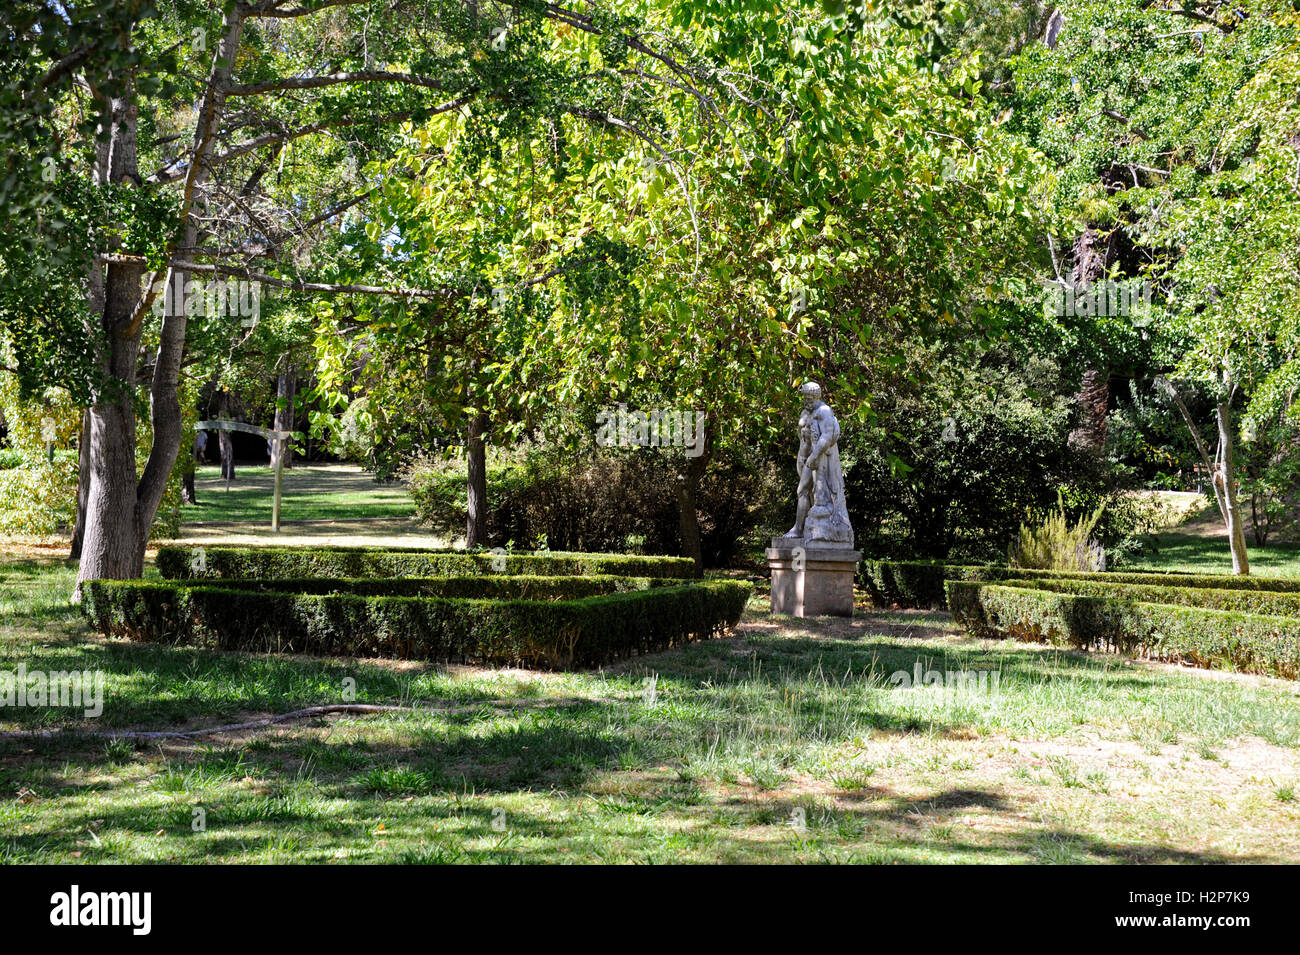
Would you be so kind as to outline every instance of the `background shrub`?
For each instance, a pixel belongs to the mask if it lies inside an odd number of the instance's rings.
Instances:
[[[555,450],[534,452],[509,462],[488,466],[488,539],[495,545],[511,544],[522,549],[551,548],[569,551],[606,551],[648,554],[677,554],[681,552],[677,484],[680,455],[648,449],[568,455]],[[778,520],[777,514],[789,508],[779,467],[757,453],[738,453],[712,460],[703,477],[697,499],[704,562],[710,566],[730,566],[747,537]],[[439,534],[463,535],[467,511],[464,463],[425,458],[409,466],[404,473],[418,516]]]
[[[871,406],[879,423],[875,427],[846,429],[845,448],[853,463],[846,476],[846,498],[860,548],[875,556],[926,559],[1002,560],[1027,510],[1050,507],[1060,486],[1078,472],[1068,442],[1072,409],[1068,394],[1072,390],[1053,361],[1033,359],[1020,368],[1014,358],[991,355],[987,368],[956,367],[938,360],[926,366],[926,377],[937,376],[932,388],[915,389],[903,381],[894,381]]]
[[[1021,568],[1092,572],[1105,570],[1105,555],[1100,543],[1091,537],[1104,509],[1104,505],[1100,506],[1089,515],[1071,523],[1066,514],[1062,499],[1058,496],[1056,509],[1048,513],[1040,523],[1023,523],[1009,551],[1009,562],[1012,567]]]

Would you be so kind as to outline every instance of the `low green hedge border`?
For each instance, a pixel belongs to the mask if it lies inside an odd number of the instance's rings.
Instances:
[[[1017,639],[1090,649],[1106,649],[1203,667],[1229,669],[1294,679],[1300,678],[1300,619],[1146,602],[1119,598],[1062,593],[1049,590],[974,581],[949,580],[946,585],[947,600],[956,620],[976,636]]]
[[[681,557],[547,552],[493,554],[488,552],[357,547],[211,547],[170,545],[159,548],[156,563],[162,576],[169,579],[230,578],[378,578],[464,576],[489,574],[559,576],[614,575],[632,577],[686,578],[697,575],[693,560]]]
[[[272,592],[290,594],[428,597],[496,599],[561,600],[669,586],[682,586],[684,581],[677,578],[656,578],[603,575],[573,576],[500,575],[411,578],[283,578],[249,579],[215,578],[182,582],[187,586],[201,586],[263,593]]]
[[[745,581],[709,580],[563,600],[491,599],[288,593],[239,589],[234,586],[135,581],[93,581],[86,584],[82,605],[93,627],[101,634],[148,642],[227,650],[402,658],[558,669],[591,667],[719,634],[737,623],[753,587]]]
[[[894,605],[930,609],[947,609],[947,600],[944,585],[949,580],[995,581],[1021,579],[1053,579],[1075,581],[1094,581],[1106,583],[1289,593],[1300,593],[1300,579],[1223,575],[1203,575],[1183,573],[1119,572],[1092,573],[1026,569],[995,565],[968,565],[921,561],[864,560],[859,568],[858,583],[871,597],[873,603],[882,606]]]
[[[1039,589],[1075,595],[1107,597],[1159,604],[1178,605],[1262,615],[1300,618],[1300,593],[1262,590],[1222,589],[1105,582],[1064,578],[1001,581],[1006,586]]]

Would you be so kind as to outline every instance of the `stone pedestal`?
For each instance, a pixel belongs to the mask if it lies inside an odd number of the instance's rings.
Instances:
[[[808,544],[798,538],[773,538],[766,555],[771,575],[771,612],[801,617],[812,617],[825,615],[853,616],[853,588],[857,564],[862,552],[848,548],[816,543]]]

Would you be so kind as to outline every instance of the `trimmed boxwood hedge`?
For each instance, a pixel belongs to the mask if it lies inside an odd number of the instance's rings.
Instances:
[[[965,565],[931,561],[907,561],[865,560],[859,571],[859,586],[867,590],[876,605],[945,609],[947,605],[945,583],[950,580],[999,581],[1005,580],[1044,579],[1079,581],[1095,581],[1104,583],[1289,593],[1300,593],[1300,579],[1223,575],[1201,575],[1176,572],[1166,573],[1138,572],[1072,572],[1026,569],[995,565]]]
[[[484,599],[363,595],[358,593],[285,593],[273,589],[282,583],[265,581],[266,591],[202,583],[127,581],[92,581],[85,586],[83,608],[99,633],[142,641],[228,650],[403,658],[549,668],[591,667],[721,633],[738,622],[752,587],[746,581],[708,580],[562,600]]]
[[[956,619],[975,635],[1067,645],[1082,649],[1109,649],[1204,667],[1226,668],[1294,679],[1300,678],[1300,619],[1155,603],[1113,597],[1063,593],[1034,587],[1017,587],[988,582],[949,580],[946,585],[948,603]]]
[[[683,584],[682,579],[613,576],[609,575],[563,576],[504,575],[412,578],[288,578],[246,579],[214,578],[185,584],[264,593],[273,592],[296,594],[354,594],[364,596],[386,596],[546,600],[569,599]]]
[[[404,548],[338,547],[204,547],[172,545],[159,548],[156,563],[163,577],[173,579],[220,578],[378,578],[464,576],[493,574],[559,576],[615,575],[633,577],[688,578],[697,575],[693,560],[681,557],[545,552],[496,554],[492,553]],[[198,551],[202,551],[202,572],[195,572]]]
[[[1106,597],[1160,604],[1178,605],[1274,616],[1300,617],[1300,592],[1220,589],[1106,582],[1065,578],[1007,580],[1002,582],[1005,586],[1034,588],[1069,594]]]

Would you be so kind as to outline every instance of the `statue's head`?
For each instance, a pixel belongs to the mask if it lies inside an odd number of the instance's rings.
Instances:
[[[801,386],[800,391],[804,407],[809,408],[813,407],[821,401],[822,395],[822,388],[817,382],[809,381]]]

